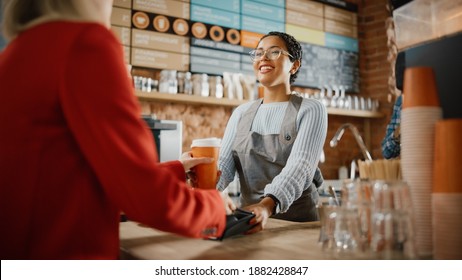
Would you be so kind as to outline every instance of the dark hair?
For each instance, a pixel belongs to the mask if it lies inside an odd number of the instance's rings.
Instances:
[[[285,43],[287,50],[292,56],[292,57],[289,56],[290,61],[293,62],[297,60],[301,61],[300,62],[300,66],[294,74],[291,74],[290,79],[290,84],[291,84],[296,80],[302,61],[302,55],[303,53],[302,48],[299,42],[292,36],[286,33],[282,32],[275,31],[271,31],[262,37],[259,42],[265,38],[271,36],[276,36],[282,39]]]

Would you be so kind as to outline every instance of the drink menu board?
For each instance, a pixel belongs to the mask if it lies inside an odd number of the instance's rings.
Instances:
[[[126,29],[114,28],[131,50],[131,65],[159,70],[168,69],[219,75],[225,72],[253,73],[252,64],[248,58],[248,51],[256,46],[260,38],[269,31],[280,31],[290,33],[303,45],[304,53],[302,66],[295,85],[306,87],[321,87],[325,85],[344,85],[349,92],[358,92],[358,48],[356,20],[356,12],[334,7],[327,7],[324,1],[296,0],[232,0],[228,1],[196,0],[183,1],[179,0],[115,0],[114,5],[113,25],[117,25]],[[130,11],[129,15],[121,15],[121,11]]]
[[[302,66],[294,85],[308,87],[320,88],[326,85],[336,85],[338,86],[343,85],[348,92],[359,92],[359,81],[358,58],[358,54],[355,52],[302,43],[303,51]]]

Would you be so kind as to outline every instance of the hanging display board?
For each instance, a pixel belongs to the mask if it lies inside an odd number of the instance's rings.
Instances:
[[[358,58],[358,54],[355,52],[302,43],[303,51],[302,66],[294,85],[308,87],[320,88],[326,85],[331,85],[344,86],[348,92],[359,92],[359,81]]]
[[[325,86],[344,86],[348,92],[359,92],[357,20],[356,6],[340,0],[320,0],[316,1],[298,0],[232,0],[228,1],[196,0],[183,1],[175,0],[115,0],[111,23],[115,32],[126,49],[126,62],[134,66],[157,69],[166,69],[220,75],[224,72],[238,72],[253,75],[253,67],[248,55],[249,50],[255,47],[262,36],[270,31],[282,31],[291,34],[302,44],[304,53],[301,70],[294,85],[304,87],[319,88]]]

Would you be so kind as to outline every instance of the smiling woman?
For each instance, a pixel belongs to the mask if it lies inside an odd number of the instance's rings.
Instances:
[[[301,67],[302,49],[300,44],[296,41],[294,37],[288,34],[279,32],[270,32],[261,38],[260,42],[257,48],[250,52],[251,59],[254,63],[254,71],[256,67],[271,67],[271,63],[267,64],[260,64],[263,55],[270,61],[277,63],[279,57],[282,53],[290,57],[288,60],[283,60],[280,62],[289,62],[291,67],[290,71],[284,73],[289,73],[291,79],[286,83],[279,83],[286,88],[288,93],[290,93],[290,86],[295,80],[300,67]],[[271,50],[274,54],[267,54],[267,50]],[[256,73],[258,80],[261,77]],[[282,79],[286,76],[282,75]]]
[[[244,208],[257,214],[253,222],[258,224],[252,231],[263,230],[269,216],[281,219],[295,221],[317,221],[318,217],[315,206],[318,199],[317,189],[323,181],[320,171],[317,167],[327,130],[327,113],[325,107],[317,100],[304,98],[292,93],[290,87],[295,80],[301,65],[302,50],[300,44],[289,34],[278,32],[270,32],[261,38],[256,49],[250,52],[254,73],[262,86],[264,95],[263,99],[241,105],[233,113],[226,128],[219,160],[219,167],[222,172],[218,186],[219,190],[224,190],[234,178],[236,170],[239,176],[242,197],[240,202]]]

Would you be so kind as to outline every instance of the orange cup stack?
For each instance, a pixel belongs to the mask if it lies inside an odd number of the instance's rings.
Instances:
[[[462,216],[462,177],[460,173],[462,170],[462,119],[450,119],[437,122],[435,129],[435,136],[433,186],[432,203],[434,250],[434,259],[462,259],[462,224],[460,220]]]
[[[442,119],[442,110],[440,107],[435,78],[432,68],[426,67],[413,67],[405,69],[404,77],[403,100],[403,107],[401,117],[401,163],[403,180],[407,182],[410,188],[415,220],[416,234],[415,239],[417,251],[419,258],[427,259],[433,257],[432,199],[435,126],[436,122]]]

